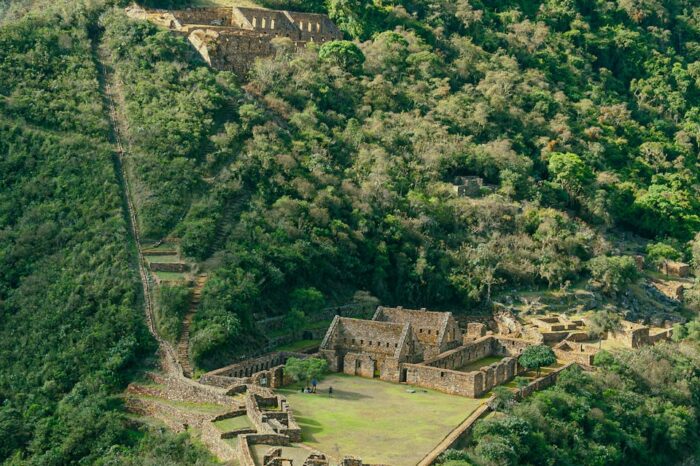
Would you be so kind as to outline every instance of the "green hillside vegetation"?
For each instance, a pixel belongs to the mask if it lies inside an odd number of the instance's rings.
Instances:
[[[138,156],[133,168],[142,187],[139,205],[143,229],[155,238],[171,233],[183,238],[182,252],[201,261],[216,252],[211,243],[225,230],[196,321],[193,336],[197,363],[208,369],[228,361],[241,335],[251,335],[251,312],[276,314],[289,309],[289,293],[306,286],[320,290],[328,302],[344,301],[360,288],[388,303],[419,306],[483,306],[500,290],[521,287],[550,287],[578,281],[592,258],[615,253],[607,233],[613,229],[630,231],[650,239],[675,242],[683,255],[700,226],[697,163],[699,124],[697,107],[700,87],[699,9],[686,1],[657,4],[558,2],[499,2],[497,7],[478,2],[394,1],[381,7],[369,2],[329,1],[328,12],[350,37],[364,40],[311,46],[299,55],[281,41],[274,59],[258,60],[241,88],[231,73],[209,71],[182,39],[116,12],[104,20],[107,36],[125,92],[127,117]],[[456,198],[450,184],[459,175],[480,176],[489,187],[480,199]],[[320,2],[272,3],[267,6],[320,10]],[[590,264],[594,272],[626,261],[598,259]]]
[[[691,465],[699,453],[698,396],[700,392],[700,355],[696,339],[694,343],[688,341],[680,345],[668,344],[632,351],[598,354],[595,359],[600,371],[592,373],[583,372],[578,367],[564,371],[555,387],[538,393],[502,413],[477,423],[472,436],[473,447],[466,451],[448,451],[442,458],[442,466],[549,464],[605,465],[622,464],[652,465],[675,464],[684,459]]]
[[[108,134],[107,120],[98,89],[98,71],[94,62],[90,36],[97,11],[80,9],[60,16],[50,11],[9,23],[0,29],[0,463],[41,465],[94,464],[136,464],[136,459],[157,464],[192,464],[209,458],[186,437],[160,432],[133,423],[124,414],[118,394],[132,377],[139,361],[152,355],[156,346],[144,326],[137,274],[131,266],[132,256]]]
[[[126,169],[132,186],[141,234],[147,239],[180,238],[180,253],[209,274],[190,333],[191,352],[198,369],[213,369],[260,348],[263,339],[253,324],[257,317],[284,315],[288,328],[303,329],[325,305],[347,303],[357,291],[366,291],[385,304],[488,312],[492,298],[503,291],[562,287],[592,278],[613,298],[639,277],[617,240],[621,233],[639,235],[653,265],[667,258],[691,261],[700,268],[700,182],[700,6],[691,0],[642,1],[528,0],[262,0],[261,6],[327,12],[349,40],[312,45],[298,54],[287,41],[276,41],[276,56],[256,61],[247,77],[210,69],[182,36],[125,17],[122,2],[0,2],[0,463],[14,464],[206,464],[212,459],[187,437],[163,433],[127,418],[118,394],[154,359],[155,344],[144,324],[142,297],[100,82],[96,48],[102,42],[114,67],[129,152]],[[699,381],[697,340],[604,358],[597,374],[570,373],[556,386],[475,430],[475,445],[456,460],[503,464],[543,464],[548,457],[569,465],[588,457],[592,464],[655,464],[682,461],[697,452]],[[157,323],[167,339],[176,341],[188,297],[179,287],[159,295]],[[457,176],[478,176],[485,182],[478,197],[456,197],[453,182]],[[700,286],[686,292],[690,305],[700,305]],[[186,6],[189,2],[153,0],[147,6]]]

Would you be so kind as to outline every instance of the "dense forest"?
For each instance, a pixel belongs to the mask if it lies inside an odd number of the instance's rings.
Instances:
[[[101,100],[91,38],[99,10],[72,7],[70,14],[60,8],[4,24],[0,29],[0,463],[41,465],[92,464],[193,464],[208,461],[208,455],[191,444],[190,438],[134,425],[122,409],[119,393],[147,358],[151,358],[156,347],[145,327],[136,274],[112,154],[108,141],[106,113]]]
[[[247,77],[209,69],[183,38],[148,23],[128,20],[119,5],[108,2],[0,2],[0,461],[9,464],[206,464],[211,458],[187,438],[133,424],[123,411],[118,393],[153,359],[155,345],[144,325],[141,296],[114,157],[96,53],[97,41],[104,43],[121,87],[131,155],[127,169],[133,182],[140,232],[151,240],[180,237],[181,252],[210,273],[192,329],[192,353],[199,368],[215,368],[256,344],[255,315],[311,320],[322,305],[346,303],[358,290],[367,292],[387,304],[487,312],[494,297],[505,290],[565,287],[593,277],[613,295],[637,277],[618,240],[626,234],[640,238],[651,258],[683,259],[700,268],[700,169],[700,7],[691,0],[503,0],[263,0],[261,6],[328,13],[348,39],[296,51],[288,42],[276,42],[276,56],[256,61]],[[700,388],[697,327],[690,322],[681,343],[627,354],[601,355],[597,373],[570,372],[555,386],[479,425],[471,448],[444,460],[451,464],[581,464],[658,464],[681,461],[696,453]],[[459,176],[478,176],[485,182],[477,198],[456,197],[452,181]],[[689,306],[700,304],[700,290],[687,292]],[[186,6],[188,1],[155,2],[151,6]]]
[[[463,450],[449,450],[441,456],[440,466],[553,464],[560,465],[600,465],[623,464],[649,465],[672,464],[696,464],[700,450],[700,425],[697,413],[700,408],[700,351],[700,327],[696,322],[691,324],[693,332],[682,342],[613,353],[601,352],[596,357],[597,372],[584,372],[577,367],[563,372],[555,387],[535,394],[520,403],[504,403],[495,415],[475,424],[470,448]]]

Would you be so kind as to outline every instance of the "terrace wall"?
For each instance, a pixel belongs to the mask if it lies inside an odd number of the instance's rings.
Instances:
[[[294,357],[302,359],[308,358],[309,354],[290,352],[274,352],[259,357],[250,359],[208,372],[202,377],[211,380],[215,380],[212,376],[218,376],[238,378],[249,377],[258,372],[271,370],[277,366],[284,365],[290,357]]]

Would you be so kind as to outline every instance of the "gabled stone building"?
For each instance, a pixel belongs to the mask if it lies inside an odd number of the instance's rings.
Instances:
[[[379,322],[390,322],[402,324],[410,324],[412,329],[422,348],[423,359],[431,359],[444,352],[457,347],[462,343],[462,333],[451,312],[434,312],[423,309],[419,310],[411,310],[400,307],[392,308],[379,306],[371,320]]]
[[[336,316],[331,324],[327,333],[320,347],[319,353],[329,362],[329,369],[333,371],[370,378],[376,377],[384,380],[398,381],[400,364],[404,362],[413,362],[422,360],[422,348],[408,323],[379,322]]]

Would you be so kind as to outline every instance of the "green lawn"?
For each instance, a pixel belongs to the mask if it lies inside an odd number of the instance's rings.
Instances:
[[[149,264],[154,263],[177,263],[182,262],[178,255],[147,255],[144,256],[146,260]]]
[[[223,432],[228,432],[244,428],[251,428],[252,424],[249,419],[247,415],[243,415],[215,422],[214,424],[216,428]]]
[[[167,272],[157,271],[159,272],[154,272],[158,277],[161,281],[185,281],[187,277],[187,273],[171,272]]]
[[[476,371],[483,367],[487,366],[500,361],[505,357],[502,356],[489,356],[479,359],[465,365],[458,370],[463,372],[467,372]]]
[[[414,393],[407,392],[410,386],[333,373],[322,380],[317,394],[305,394],[291,388],[280,390],[287,398],[302,429],[304,443],[336,459],[346,455],[356,455],[368,463],[390,464],[394,466],[414,465],[477,408],[485,401],[449,395],[430,390],[417,388]],[[335,389],[331,399],[326,392],[330,385]]]
[[[305,350],[312,349],[320,345],[322,340],[318,339],[319,340],[301,340],[288,344],[280,346],[276,349],[277,351],[300,352]]]

